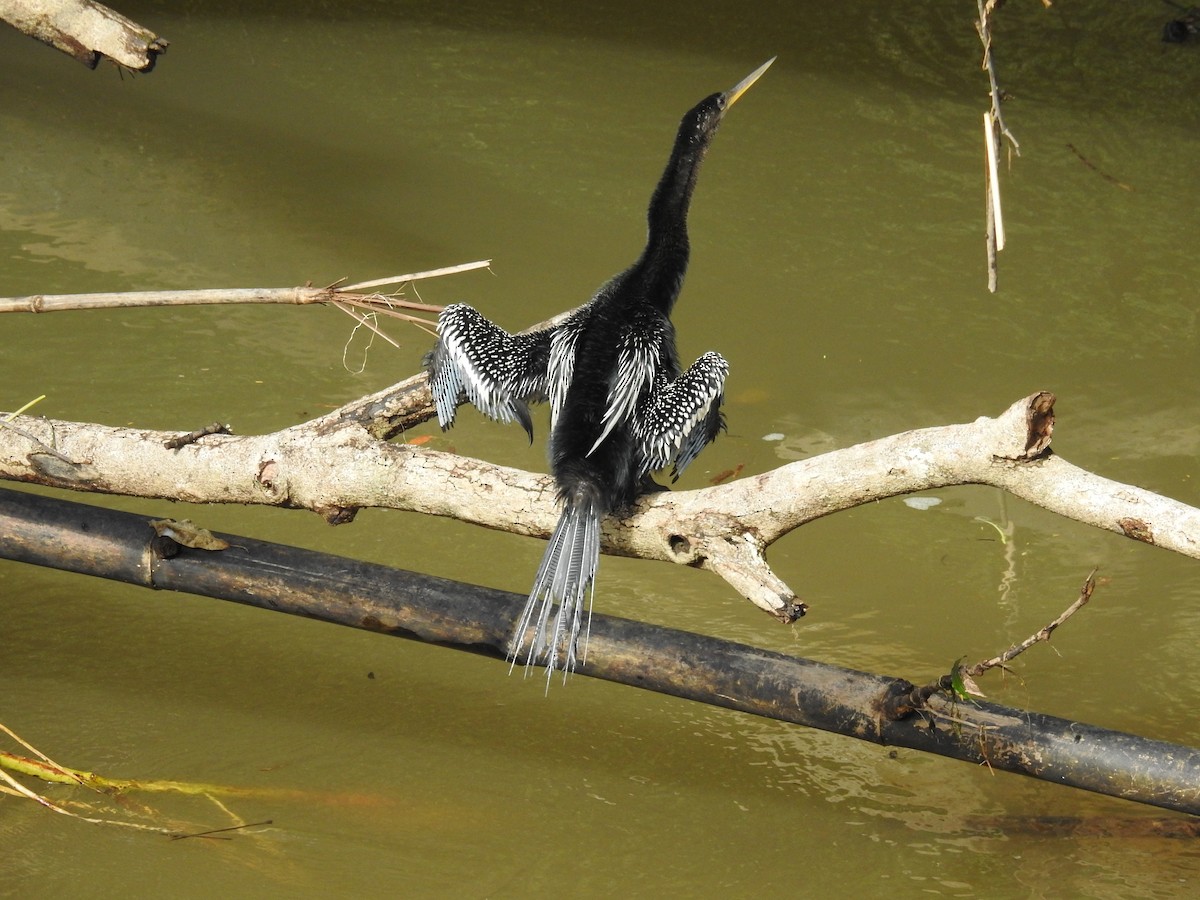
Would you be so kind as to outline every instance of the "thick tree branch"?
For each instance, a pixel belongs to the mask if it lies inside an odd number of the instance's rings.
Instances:
[[[551,532],[557,515],[551,478],[458,456],[378,439],[429,418],[429,395],[422,375],[311,421],[265,436],[212,434],[170,451],[163,444],[177,434],[19,416],[0,426],[0,478],[87,491],[205,503],[262,504],[311,509],[334,523],[349,521],[360,507],[388,507],[454,518],[495,529],[544,538]],[[602,538],[607,553],[668,561],[713,570],[759,607],[788,622],[805,611],[792,590],[773,574],[764,556],[766,547],[799,525],[830,513],[905,493],[969,483],[993,485],[1061,515],[1200,559],[1200,510],[1141,489],[1102,478],[1052,455],[1048,448],[1053,425],[1053,395],[1042,392],[1019,401],[997,417],[906,432],[795,462],[756,476],[702,490],[658,493],[644,498],[626,520],[606,520]]]

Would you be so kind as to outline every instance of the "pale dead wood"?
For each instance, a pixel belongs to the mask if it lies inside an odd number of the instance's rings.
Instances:
[[[994,0],[977,0],[978,18],[976,22],[976,30],[983,46],[983,58],[980,67],[987,72],[989,80],[989,91],[991,102],[990,116],[1000,134],[1008,140],[1014,152],[1020,156],[1020,144],[1005,124],[1001,107],[1005,94],[999,85],[993,52],[993,40],[991,30],[993,13],[1003,4]]]
[[[74,310],[194,305],[254,304],[283,304],[302,305],[334,302],[338,298],[334,289],[307,286],[291,288],[174,290],[54,295],[42,294],[22,297],[0,298],[0,313],[41,313]]]
[[[366,289],[389,285],[397,285],[489,267],[490,259],[473,262],[419,272],[391,276],[345,286],[335,284],[325,287],[303,286],[275,288],[174,290],[53,295],[43,294],[20,297],[0,298],[0,313],[38,313],[73,310],[195,305],[262,304],[279,304],[302,305],[348,303],[374,312],[397,315],[392,307],[435,313],[442,307],[413,302],[393,294],[363,293]]]
[[[93,69],[102,57],[108,57],[118,64],[136,71],[151,71],[159,55],[167,50],[168,41],[110,9],[91,0],[0,0],[0,18],[24,33],[56,48]]]
[[[0,427],[0,478],[81,490],[202,503],[263,504],[314,510],[333,523],[349,521],[360,507],[386,507],[448,517],[511,533],[546,538],[558,518],[552,478],[455,455],[381,440],[432,416],[424,374],[311,421],[264,436],[209,435],[172,451],[163,444],[177,434],[19,416],[12,422],[22,430]],[[989,484],[1064,516],[1200,559],[1200,510],[1148,491],[1087,472],[1050,453],[1054,396],[1044,392],[1020,400],[998,417],[905,432],[792,463],[755,476],[701,490],[657,493],[641,499],[631,517],[605,521],[602,538],[606,553],[669,561],[714,571],[755,604],[784,621],[804,612],[794,591],[774,574],[766,560],[765,548],[800,525],[831,513],[906,493],[963,484]]]
[[[352,317],[359,327],[366,328],[395,347],[400,344],[379,328],[378,316],[382,315],[406,321],[436,337],[434,321],[411,314],[415,312],[438,312],[443,307],[409,300],[400,294],[404,287],[421,280],[460,273],[490,266],[489,259],[430,270],[386,277],[346,286],[335,284],[323,287],[309,285],[283,288],[174,290],[54,295],[43,294],[20,297],[0,298],[0,313],[33,313],[138,307],[161,307],[244,304],[328,305]],[[400,285],[395,291],[387,294],[361,292],[367,289],[388,285]]]
[[[975,26],[983,47],[982,69],[987,72],[989,80],[990,109],[984,114],[985,164],[985,233],[989,291],[995,293],[998,281],[997,253],[1005,248],[1005,238],[999,181],[998,160],[1001,138],[1005,138],[1016,155],[1020,155],[1020,144],[1005,124],[1001,107],[1005,95],[999,85],[994,57],[991,27],[993,14],[1003,4],[1003,0],[977,0],[978,17]]]

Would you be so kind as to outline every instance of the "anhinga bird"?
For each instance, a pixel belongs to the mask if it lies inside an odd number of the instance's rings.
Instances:
[[[673,481],[725,425],[720,410],[728,364],[719,353],[708,351],[682,372],[669,315],[681,289],[689,258],[687,214],[701,162],[726,112],[774,61],[774,57],[729,90],[708,96],[682,118],[668,163],[649,203],[647,244],[635,263],[600,287],[591,300],[555,327],[511,336],[466,304],[448,305],[439,316],[439,341],[427,359],[432,394],[442,429],[450,427],[463,395],[484,414],[504,422],[517,420],[533,440],[528,403],[549,400],[551,409],[550,461],[562,509],[511,644],[509,653],[515,665],[531,625],[535,629],[524,660],[527,667],[545,654],[549,677],[563,652],[564,674],[575,667],[577,642],[585,616],[590,618],[590,597],[599,556],[601,518],[624,513],[640,494],[658,488],[648,475],[673,463]],[[549,622],[554,606],[560,608],[551,630]]]

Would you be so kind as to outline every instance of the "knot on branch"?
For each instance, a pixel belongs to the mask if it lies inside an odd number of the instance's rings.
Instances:
[[[693,549],[693,542],[681,534],[670,534],[667,539],[669,550],[671,554],[676,561],[686,565],[696,565],[700,560],[696,559]]]
[[[337,525],[347,524],[354,520],[359,509],[358,507],[346,507],[334,505],[327,506],[318,506],[314,507],[314,511],[324,519],[328,524],[336,526]]]
[[[1155,539],[1153,527],[1142,519],[1131,517],[1125,517],[1118,520],[1118,525],[1125,536],[1151,545],[1155,544]]]
[[[271,457],[261,461],[255,476],[255,480],[267,494],[277,501],[285,500],[288,494],[286,481],[279,462]]]

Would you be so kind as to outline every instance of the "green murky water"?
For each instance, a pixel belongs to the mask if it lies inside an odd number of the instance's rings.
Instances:
[[[513,329],[578,303],[640,249],[644,208],[682,111],[776,53],[781,58],[730,116],[705,166],[691,217],[694,261],[676,317],[684,356],[717,347],[730,359],[729,434],[705,452],[686,480],[693,486],[740,464],[748,475],[804,455],[905,429],[990,416],[1038,388],[1059,394],[1055,449],[1077,465],[1199,504],[1196,293],[1197,48],[1158,42],[1167,9],[1155,4],[1010,4],[995,29],[1008,119],[1024,151],[1004,180],[1009,246],[1001,256],[1001,293],[988,295],[983,267],[980,126],[986,91],[969,5],[758,4],[731,18],[726,4],[499,9],[487,4],[286,4],[246,14],[231,4],[135,4],[121,9],[173,41],[157,72],[124,81],[108,66],[93,73],[7,30],[0,39],[0,294],[331,283],[492,257],[493,269],[421,287],[427,302],[468,299]],[[1184,841],[1026,833],[1024,815],[1081,817],[1129,832],[1152,813],[1111,800],[578,678],[547,696],[494,661],[231,606],[0,563],[0,720],[64,762],[123,777],[183,779],[304,793],[227,799],[233,815],[276,823],[259,837],[176,842],[68,821],[26,802],[0,796],[0,896],[350,896],[744,896],[1170,896],[1196,889],[1200,852]],[[600,608],[860,668],[922,679],[961,655],[984,657],[1035,630],[1068,605],[1093,564],[1109,579],[1085,614],[1021,660],[1020,678],[983,684],[1000,701],[1182,743],[1200,743],[1200,599],[1194,562],[1072,523],[986,488],[937,491],[942,505],[920,512],[895,499],[811,524],[773,547],[771,563],[813,606],[809,619],[778,627],[707,573],[607,557],[600,570]],[[428,339],[411,332],[402,351],[374,346],[360,375],[342,365],[350,325],[334,310],[246,308],[8,316],[0,324],[3,409],[45,392],[44,415],[184,431],[217,418],[248,434],[289,425],[414,372]],[[539,543],[405,514],[369,511],[337,530],[304,513],[212,507],[185,511],[207,525],[523,592],[543,550]],[[434,445],[530,469],[545,463],[520,433],[469,415]],[[153,800],[172,821],[223,826],[230,816],[206,800]],[[177,515],[170,504],[107,500],[123,508]],[[1014,525],[1007,548],[978,516]],[[355,338],[347,354],[354,370],[366,348]]]

